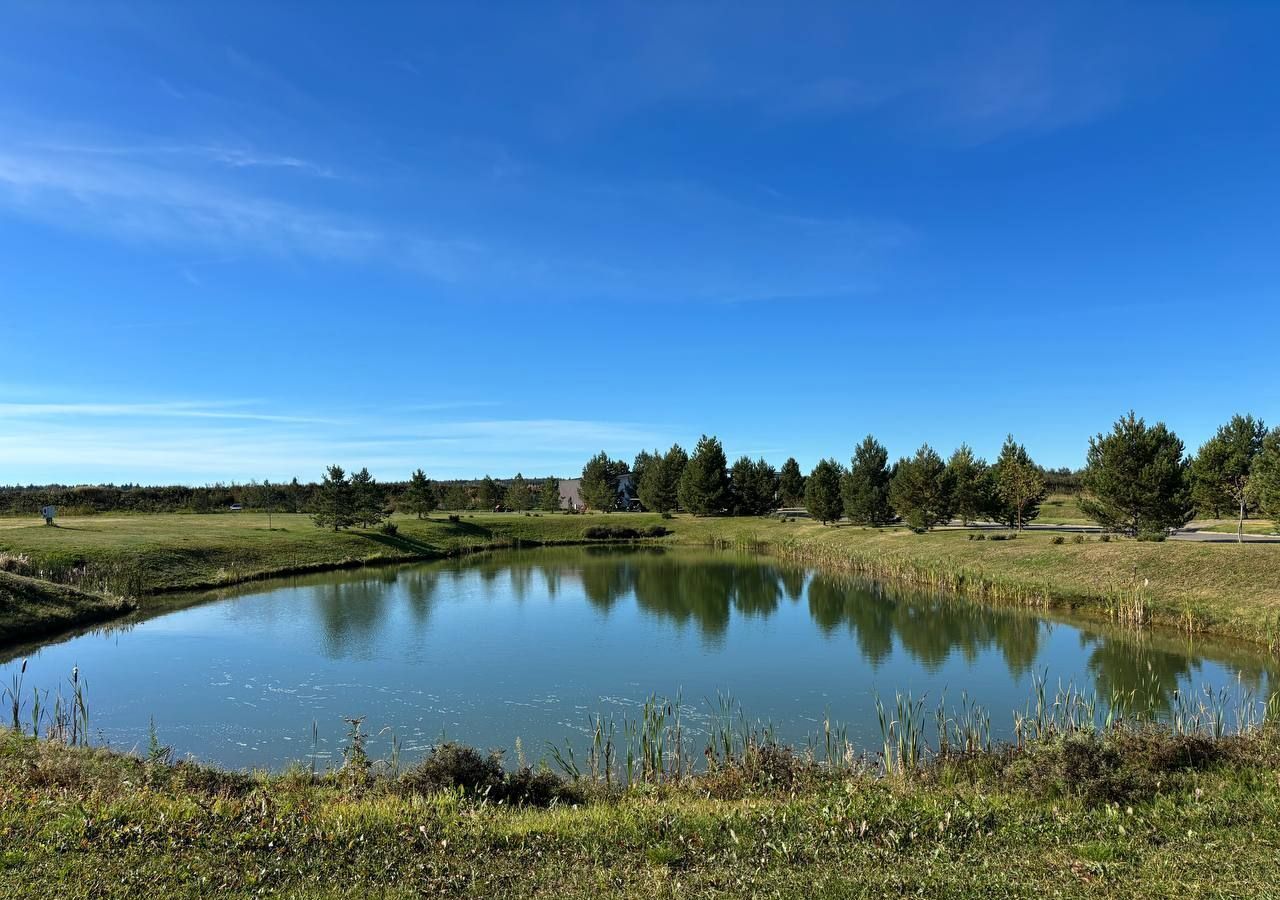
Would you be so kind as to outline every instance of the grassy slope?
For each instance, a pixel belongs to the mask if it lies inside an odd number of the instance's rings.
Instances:
[[[1280,637],[1280,545],[1118,541],[1052,544],[1053,535],[1028,532],[1011,541],[970,541],[962,530],[916,535],[905,530],[823,526],[810,521],[782,522],[766,519],[662,519],[652,514],[619,514],[590,516],[481,514],[452,523],[441,517],[426,521],[397,516],[398,537],[359,532],[334,533],[313,527],[306,516],[276,516],[274,530],[267,530],[266,517],[254,514],[102,516],[66,520],[55,530],[22,520],[0,520],[0,550],[27,554],[37,568],[50,571],[86,570],[81,585],[134,595],[227,584],[270,573],[434,556],[494,546],[578,541],[588,524],[665,525],[674,532],[667,543],[763,545],[814,562],[951,586],[992,599],[1070,607],[1105,614],[1109,605],[1140,593],[1151,621],[1223,634],[1275,645]]]
[[[986,754],[936,765],[912,782],[761,767],[736,769],[679,786],[646,787],[574,807],[519,809],[464,801],[455,794],[417,795],[384,780],[356,790],[342,780],[299,774],[250,778],[186,766],[171,768],[101,751],[73,750],[0,732],[0,894],[7,897],[208,896],[407,897],[449,895],[492,897],[856,896],[1069,897],[1275,897],[1280,883],[1280,800],[1274,733],[1225,745],[1192,767],[1184,751],[1159,742],[1127,749],[1124,772],[1093,770],[1104,754],[1064,752],[1062,744],[1035,746],[1025,753]]]
[[[112,618],[132,608],[132,603],[119,599],[0,571],[0,644],[15,640],[53,632]]]

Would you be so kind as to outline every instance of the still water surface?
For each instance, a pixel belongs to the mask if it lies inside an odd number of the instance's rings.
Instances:
[[[410,759],[442,736],[510,751],[519,736],[528,756],[537,759],[549,741],[582,745],[589,713],[634,716],[649,695],[682,696],[693,733],[718,694],[731,693],[752,720],[770,721],[783,739],[802,745],[828,711],[860,746],[873,749],[880,740],[873,699],[903,690],[959,703],[961,692],[990,709],[995,737],[1010,736],[1013,710],[1025,708],[1034,672],[1107,695],[1132,690],[1158,708],[1168,706],[1173,692],[1240,685],[1262,694],[1275,683],[1274,662],[1250,650],[1159,633],[1144,635],[920,594],[742,555],[616,548],[569,548],[514,551],[422,565],[349,571],[268,582],[176,602],[168,611],[45,646],[31,654],[25,689],[55,690],[77,664],[87,683],[91,730],[98,742],[144,750],[152,718],[161,741],[180,754],[232,767],[279,767],[317,755],[321,765],[338,756],[347,716],[364,716],[373,754],[388,754],[393,731]],[[17,662],[0,664],[5,684]]]

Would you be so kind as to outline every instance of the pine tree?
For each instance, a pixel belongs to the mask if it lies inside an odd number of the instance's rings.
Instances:
[[[505,499],[505,506],[514,511],[524,511],[530,509],[532,505],[532,495],[526,481],[521,473],[517,473],[508,486]]]
[[[351,487],[354,523],[367,528],[379,523],[385,516],[385,498],[382,488],[372,477],[365,467],[351,477]]]
[[[659,512],[672,512],[679,508],[679,484],[689,460],[687,452],[678,444],[673,444],[662,458],[661,479],[659,486],[659,506],[655,507]]]
[[[444,509],[457,511],[471,508],[471,496],[466,485],[461,482],[451,482],[443,492],[441,504]]]
[[[1280,426],[1269,432],[1264,440],[1250,479],[1250,492],[1253,502],[1257,503],[1263,514],[1271,518],[1274,531],[1280,532]]]
[[[604,450],[586,462],[582,471],[579,492],[585,505],[589,509],[608,511],[614,509],[617,503],[619,475],[626,469],[625,464],[620,461],[610,459]]]
[[[926,443],[917,452],[914,457],[899,460],[890,484],[890,503],[914,531],[923,532],[950,520],[950,484],[945,465],[940,456]]]
[[[786,507],[797,507],[803,505],[804,499],[804,477],[795,458],[790,456],[780,469],[780,482],[779,487],[781,503]]]
[[[990,516],[993,520],[1021,530],[1025,524],[1039,516],[1040,507],[1047,495],[1043,472],[1033,461],[1022,444],[1017,443],[1010,433],[1002,447],[1001,453],[991,471],[995,491],[993,495]]]
[[[1087,495],[1079,503],[1083,512],[1106,528],[1130,534],[1159,533],[1187,524],[1193,512],[1188,483],[1188,464],[1183,455],[1184,443],[1161,422],[1150,428],[1132,412],[1115,423],[1112,433],[1091,438],[1082,484]]]
[[[976,457],[966,443],[961,445],[946,464],[951,487],[951,512],[966,525],[986,516],[991,508],[994,486],[989,467],[985,461]]]
[[[494,511],[502,502],[502,489],[490,475],[486,474],[481,480],[476,491],[476,500],[479,508],[488,511]]]
[[[726,456],[718,439],[703,434],[679,479],[678,495],[681,506],[695,515],[712,515],[720,513],[728,507],[731,500]]]
[[[763,458],[754,461],[744,455],[736,461],[730,471],[730,482],[733,514],[743,516],[763,515],[777,508],[778,474]]]
[[[880,526],[893,520],[893,512],[889,496],[891,474],[888,464],[888,451],[870,434],[855,449],[850,470],[842,478],[841,490],[844,512],[853,523]]]
[[[314,503],[313,521],[317,527],[331,527],[335,532],[354,524],[354,505],[351,485],[343,469],[338,464],[328,467],[316,492]]]
[[[630,472],[638,493],[639,488],[650,466],[661,462],[661,455],[656,449],[652,452],[641,450],[634,459]]]
[[[1243,542],[1243,526],[1249,507],[1255,502],[1250,484],[1255,462],[1262,450],[1267,431],[1263,422],[1250,416],[1234,415],[1230,422],[1220,427],[1215,435],[1201,447],[1189,470],[1192,484],[1192,499],[1201,513],[1213,511],[1215,515],[1224,507],[1238,513],[1238,541]]]
[[[436,507],[438,502],[435,490],[431,482],[427,479],[423,470],[419,468],[411,476],[409,485],[404,495],[403,504],[407,513],[416,515],[419,520],[428,516]]]
[[[539,508],[546,512],[554,512],[559,510],[561,501],[559,484],[559,480],[555,478],[545,478],[542,483],[539,498]]]
[[[805,481],[805,507],[811,516],[824,524],[838,521],[841,516],[843,505],[841,494],[842,467],[833,459],[822,459],[815,467]]]

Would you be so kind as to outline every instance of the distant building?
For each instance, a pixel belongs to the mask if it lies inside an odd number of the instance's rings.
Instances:
[[[637,510],[641,509],[637,496],[637,487],[634,477],[629,473],[624,473],[619,478],[617,488],[617,502],[615,508],[623,510]],[[560,509],[568,509],[581,510],[585,505],[580,492],[581,479],[561,479],[559,483],[560,499]]]
[[[580,479],[561,479],[559,483],[560,501],[560,508],[575,510],[584,508],[580,492]]]

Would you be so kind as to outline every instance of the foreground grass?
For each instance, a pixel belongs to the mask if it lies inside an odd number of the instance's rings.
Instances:
[[[417,896],[624,897],[722,896],[833,897],[897,895],[967,897],[1275,897],[1280,883],[1280,798],[1274,730],[1236,739],[1178,738],[1156,731],[1114,732],[1112,737],[1078,736],[933,762],[910,780],[880,778],[863,766],[835,774],[784,753],[752,755],[704,777],[617,792],[589,786],[575,801],[547,809],[497,805],[467,795],[464,787],[427,790],[390,778],[362,779],[304,773],[245,776],[183,764],[153,763],[100,750],[73,749],[0,730],[0,894],[6,897]]]
[[[215,515],[148,515],[69,518],[53,529],[29,520],[0,520],[0,552],[26,555],[34,573],[91,590],[139,598],[144,608],[151,594],[227,585],[265,576],[372,563],[428,559],[489,548],[582,542],[587,527],[603,524],[640,529],[660,525],[672,531],[661,543],[744,547],[778,553],[796,560],[955,591],[987,601],[1068,608],[1089,615],[1238,637],[1274,648],[1280,646],[1280,544],[1147,543],[1080,536],[1082,540],[1026,531],[1014,540],[975,541],[964,531],[950,529],[920,536],[903,529],[865,529],[852,526],[829,527],[807,520],[788,522],[757,518],[701,519],[684,516],[666,520],[652,514],[568,515],[474,514],[451,523],[443,515],[424,520],[396,516],[397,536],[361,531],[334,532],[315,528],[306,515],[274,516],[269,529],[266,515],[242,513]],[[10,635],[24,627],[15,618]]]

